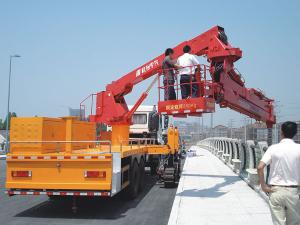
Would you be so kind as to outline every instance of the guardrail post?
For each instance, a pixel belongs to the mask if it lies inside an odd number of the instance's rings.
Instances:
[[[266,151],[267,151],[268,147],[268,143],[265,141],[260,141],[262,142],[258,142],[258,146],[262,156],[263,156]],[[269,171],[270,169],[268,165],[267,168],[266,166],[264,171],[265,177],[265,181],[267,182],[269,175]]]
[[[232,160],[233,167],[233,171],[236,173],[240,173],[241,171],[241,160],[237,159],[232,159],[231,162]]]
[[[246,169],[246,170],[248,174],[248,179],[250,183],[250,185],[254,185],[255,186],[259,184],[259,180],[257,172],[257,169],[253,168],[249,169]]]
[[[229,162],[230,154],[226,153],[227,154],[223,154],[223,158],[225,163],[228,164]]]

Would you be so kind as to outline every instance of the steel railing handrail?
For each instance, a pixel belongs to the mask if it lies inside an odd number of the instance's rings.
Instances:
[[[80,143],[92,143],[99,144],[101,147],[101,143],[107,143],[108,146],[109,144],[109,153],[111,153],[111,148],[112,142],[109,140],[98,140],[92,141],[88,140],[72,141],[38,141],[30,140],[28,141],[11,141],[8,143],[13,144],[57,144]]]
[[[105,141],[107,140],[102,140],[98,141],[10,141],[10,143],[111,143],[111,141],[109,140]]]
[[[85,104],[86,101],[90,99],[91,99],[91,110],[90,108],[91,112],[90,112],[92,116],[93,112],[93,108],[94,100],[94,96],[98,96],[97,95],[96,93],[92,93],[90,94],[80,102],[80,119],[85,119],[86,115],[85,116],[86,111],[86,107],[87,108]],[[83,109],[83,114],[82,112]]]
[[[143,145],[147,146],[153,144],[155,144],[156,139],[154,138],[128,138],[130,139],[122,140],[121,141],[120,146],[121,148],[121,152],[122,150],[124,141],[126,144],[128,141],[128,145],[124,145],[126,146],[130,146],[131,150],[133,147],[134,146],[138,146]],[[136,143],[136,144],[134,143],[135,141]],[[149,141],[151,142],[148,142]]]
[[[169,81],[166,85],[164,84],[161,85],[161,79],[158,79],[158,87],[159,93],[158,97],[160,102],[161,100],[161,92],[162,90],[166,90],[170,87],[173,87],[176,92],[176,100],[179,100],[179,90],[181,90],[182,86],[185,85],[190,85],[191,90],[190,90],[192,94],[192,85],[196,85],[199,86],[198,94],[200,98],[202,95],[202,97],[210,95],[214,95],[214,87],[215,87],[212,80],[207,78],[207,74],[211,73],[210,72],[210,66],[208,65],[202,64],[198,64],[196,65],[188,66],[177,69],[172,68],[168,69],[163,69],[159,70],[158,75],[159,78],[165,76],[167,71],[175,71],[174,74],[174,80],[175,80],[174,84],[169,84]],[[177,71],[185,68],[191,68],[195,69],[191,75],[190,80],[190,81],[184,84],[179,83],[179,78],[180,76]],[[198,70],[197,72],[196,70],[197,68]],[[167,78],[168,80],[168,75]]]

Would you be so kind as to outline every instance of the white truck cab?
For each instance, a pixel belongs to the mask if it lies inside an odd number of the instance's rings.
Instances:
[[[156,143],[161,144],[165,144],[166,140],[165,139],[167,135],[167,133],[168,121],[163,119],[164,117],[158,114],[156,105],[140,105],[132,117],[132,124],[130,127],[130,138],[152,138],[156,140]],[[108,131],[111,130],[111,126],[108,125],[107,128]],[[129,110],[134,106],[130,105]]]
[[[163,124],[165,122],[161,119],[163,118],[158,114],[156,105],[140,105],[132,117],[132,124],[130,127],[130,137],[135,138],[152,138],[156,139],[157,143],[163,144],[164,142],[163,138],[165,131]],[[129,110],[130,109],[134,106],[129,106]]]

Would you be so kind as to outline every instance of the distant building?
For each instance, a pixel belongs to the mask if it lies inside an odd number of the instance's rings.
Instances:
[[[234,138],[244,140],[245,136],[245,127],[241,127],[237,128],[233,128],[232,134],[232,138]]]
[[[233,129],[233,133],[232,137],[238,139],[244,140],[245,138],[245,133],[246,135],[246,139],[249,140],[262,141],[266,141],[267,139],[268,130],[264,122],[255,122],[254,124],[250,124],[245,127],[245,126]]]
[[[6,141],[6,130],[0,130],[0,149],[1,151],[4,147],[4,145]]]
[[[268,138],[268,129],[266,128],[257,128],[256,131],[256,140],[259,141],[266,141]]]
[[[262,141],[266,141],[268,136],[268,130],[266,124],[264,122],[260,122],[258,121],[253,124],[247,126],[247,139],[249,140]]]
[[[80,117],[82,115],[84,115],[84,110],[82,109],[77,109],[69,108],[69,116],[73,116]]]
[[[174,126],[178,128],[180,134],[186,134],[186,135],[190,133],[189,131],[190,131],[189,127],[190,125],[189,123],[182,121],[174,121]]]
[[[218,125],[212,128],[204,126],[202,129],[201,124],[195,122],[191,123],[183,121],[175,121],[173,125],[177,126],[181,135],[185,135],[191,138],[191,142],[195,142],[204,139],[208,137],[231,137],[236,139],[245,140],[245,133],[246,135],[246,140],[263,141],[268,141],[268,129],[265,123],[258,121],[252,124],[248,124],[247,126],[237,127],[230,128],[223,125]],[[281,123],[277,123],[279,124],[273,126],[273,143],[279,142],[281,138],[280,135]],[[298,133],[294,138],[295,142],[300,143],[300,121],[295,121],[298,125]]]
[[[228,133],[229,131],[228,127],[227,127],[223,125],[219,125],[215,126],[212,130],[212,132],[211,136],[216,137],[228,137]]]

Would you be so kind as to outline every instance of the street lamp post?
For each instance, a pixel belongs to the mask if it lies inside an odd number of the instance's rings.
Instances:
[[[8,89],[8,93],[7,106],[7,110],[6,127],[6,150],[5,148],[6,153],[8,153],[9,145],[9,131],[10,115],[10,92],[11,80],[12,64],[12,58],[17,58],[22,56],[19,55],[11,55],[10,57],[9,70],[9,74]]]

